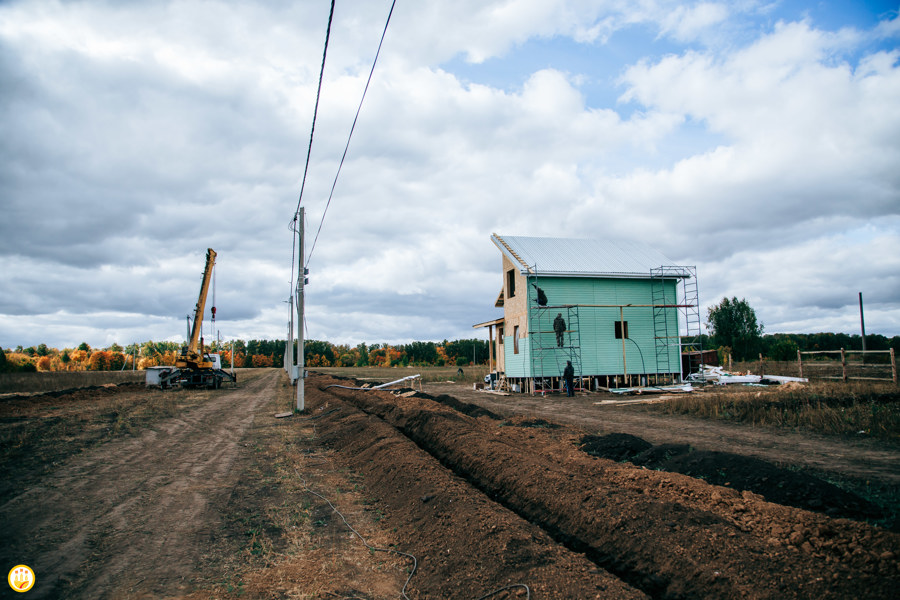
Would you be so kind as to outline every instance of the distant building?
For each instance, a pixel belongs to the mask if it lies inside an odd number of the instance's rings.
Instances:
[[[673,265],[669,259],[646,244],[608,240],[522,237],[491,235],[492,241],[502,253],[502,288],[494,305],[503,309],[503,317],[473,326],[488,328],[497,377],[511,389],[540,392],[558,388],[567,361],[573,361],[577,383],[584,389],[673,383],[682,380],[681,344],[683,336],[695,336],[699,343],[700,321],[695,267]]]

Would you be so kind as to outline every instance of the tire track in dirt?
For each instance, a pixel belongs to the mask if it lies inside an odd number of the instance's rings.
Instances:
[[[36,487],[23,492],[0,507],[0,523],[5,524],[4,558],[28,564],[35,570],[37,583],[28,596],[32,598],[154,598],[175,596],[184,591],[195,567],[219,524],[219,516],[214,507],[226,499],[237,478],[231,470],[239,453],[241,442],[261,405],[272,398],[279,373],[273,370],[232,392],[212,392],[210,400],[181,416],[161,421],[137,437],[113,441],[73,457]]]

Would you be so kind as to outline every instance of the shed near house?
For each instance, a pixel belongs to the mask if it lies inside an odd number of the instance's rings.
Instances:
[[[686,338],[692,350],[700,350],[700,321],[696,267],[676,265],[649,245],[626,241],[508,236],[492,235],[491,240],[502,253],[503,284],[495,306],[503,309],[503,317],[473,326],[489,328],[492,364],[501,382],[521,391],[539,392],[558,389],[566,361],[571,361],[582,389],[674,383],[682,380],[681,347]]]

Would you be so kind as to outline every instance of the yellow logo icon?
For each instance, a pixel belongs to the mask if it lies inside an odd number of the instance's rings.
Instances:
[[[29,567],[25,565],[17,565],[11,569],[8,575],[8,582],[11,588],[17,592],[27,592],[32,588],[35,582],[35,575],[33,570]]]

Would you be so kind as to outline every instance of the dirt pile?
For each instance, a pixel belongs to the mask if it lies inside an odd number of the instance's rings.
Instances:
[[[590,455],[619,462],[624,461],[650,469],[680,473],[704,480],[714,485],[728,487],[741,491],[748,491],[758,494],[768,501],[840,517],[858,520],[881,520],[886,516],[877,506],[861,497],[843,490],[830,483],[806,473],[778,467],[760,459],[724,452],[695,450],[688,444],[661,444],[655,446],[638,437],[626,434],[610,434],[605,436],[585,435],[580,439],[580,448]]]
[[[365,401],[376,396],[390,402],[394,397],[385,392],[356,392],[325,388],[331,381],[317,379],[307,385],[307,406],[317,421],[317,430],[323,443],[337,452],[344,464],[363,475],[368,493],[379,497],[372,509],[380,511],[383,523],[395,529],[399,549],[417,557],[418,565],[409,587],[421,598],[473,598],[511,585],[508,592],[516,597],[528,587],[538,598],[646,598],[644,594],[601,569],[583,556],[568,551],[538,527],[499,505],[457,477],[395,428],[381,419],[335,397]],[[442,417],[467,421],[471,418],[447,407]],[[441,406],[429,400],[433,407]]]
[[[900,541],[897,535],[865,525],[770,503],[757,494],[719,487],[679,474],[640,469],[634,465],[593,458],[577,448],[583,433],[564,428],[509,427],[488,418],[473,418],[424,397],[394,397],[388,393],[325,389],[325,381],[312,384],[396,428],[459,477],[576,552],[583,552],[593,563],[654,598],[853,598],[863,590],[871,598],[893,598],[900,576],[896,554]],[[374,469],[396,472],[394,465],[378,464]],[[463,547],[472,552],[478,546],[474,542]]]

